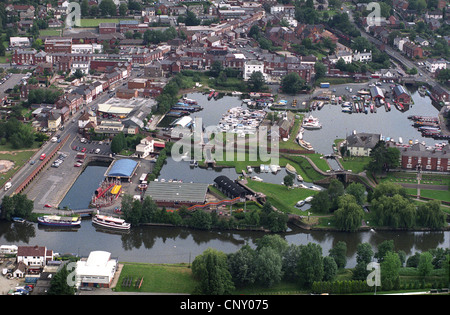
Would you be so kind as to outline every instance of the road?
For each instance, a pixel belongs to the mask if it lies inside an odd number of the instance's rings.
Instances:
[[[409,69],[413,68],[418,66],[412,61],[406,57],[401,53],[388,45],[384,45],[385,49],[384,50],[390,57],[396,60],[402,64]],[[349,20],[357,27],[361,34],[361,36],[378,46],[383,45],[383,43],[379,40],[367,33],[356,24],[354,20],[353,14],[351,9],[344,5],[344,12],[348,12]],[[422,82],[426,82],[432,86],[439,85],[429,74],[426,70],[418,70],[423,76],[416,75],[417,80]]]

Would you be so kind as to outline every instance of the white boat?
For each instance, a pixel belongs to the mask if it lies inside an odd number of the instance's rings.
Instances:
[[[252,173],[253,171],[252,167],[251,166],[247,166],[247,171],[248,173]]]
[[[319,191],[322,189],[318,187],[313,185],[313,186],[310,187],[310,189]]]
[[[299,174],[297,176],[297,180],[299,181],[303,181],[303,177]]]
[[[296,174],[296,171],[295,167],[294,167],[288,163],[286,165],[286,171],[291,174]]]
[[[253,176],[251,179],[255,181],[262,182],[263,180],[263,179],[257,176]]]
[[[403,141],[402,137],[399,137],[399,143],[402,144],[403,142]]]
[[[277,173],[279,169],[279,166],[277,165],[270,165],[269,168],[270,166],[270,171],[273,173]]]
[[[130,223],[125,222],[125,220],[119,218],[103,215],[97,214],[92,218],[92,223],[103,227],[110,228],[118,229],[122,230],[126,230],[130,229],[131,225]]]
[[[318,129],[322,128],[321,124],[320,124],[318,119],[313,117],[311,114],[309,117],[304,119],[303,122],[302,127],[306,129]]]

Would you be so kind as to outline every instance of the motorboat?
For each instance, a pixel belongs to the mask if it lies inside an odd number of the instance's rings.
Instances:
[[[297,176],[297,180],[302,182],[303,181],[303,177],[299,174]]]
[[[303,122],[302,127],[306,129],[318,129],[322,128],[321,123],[320,125],[319,120],[311,115],[310,116],[304,119]]]
[[[296,174],[296,170],[295,167],[294,167],[288,163],[287,162],[285,169],[286,167],[286,171],[291,174]]]
[[[312,201],[313,197],[314,196],[310,196],[306,198],[305,197],[305,202],[309,203],[310,202]]]
[[[126,230],[130,229],[131,225],[130,223],[125,222],[125,220],[123,219],[118,218],[104,215],[97,214],[92,218],[92,223],[102,227],[117,229],[122,230]]]
[[[46,216],[38,217],[37,219],[39,224],[47,226],[68,227],[72,227],[79,226],[81,223],[81,219],[79,216],[73,217],[69,216],[47,215]]]
[[[263,179],[257,176],[254,176],[250,178],[255,181],[262,182],[263,180]]]

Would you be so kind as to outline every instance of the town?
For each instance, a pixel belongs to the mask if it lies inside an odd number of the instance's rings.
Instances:
[[[130,274],[131,266],[122,263],[124,252],[99,241],[100,248],[87,247],[80,234],[92,239],[102,234],[127,238],[137,230],[188,228],[194,231],[244,231],[258,236],[254,247],[264,247],[265,242],[281,242],[287,231],[313,232],[374,233],[378,231],[427,231],[443,233],[444,244],[433,242],[420,253],[401,249],[409,255],[399,265],[418,268],[418,256],[432,255],[434,266],[422,279],[422,291],[448,293],[443,266],[449,258],[448,244],[450,215],[449,181],[450,177],[450,58],[449,5],[447,0],[373,2],[330,0],[290,0],[150,1],[132,0],[30,1],[24,4],[11,0],[0,4],[0,105],[1,171],[0,262],[2,270],[0,294],[25,295],[63,294],[150,290],[145,275]],[[288,245],[280,255],[280,275],[270,279],[267,271],[249,282],[242,280],[230,249],[226,252],[229,266],[224,272],[231,276],[221,289],[210,293],[200,284],[195,290],[204,294],[240,294],[233,289],[247,285],[265,286],[302,279],[301,293],[328,293],[343,267],[333,255],[320,258],[337,266],[334,274],[323,276],[325,266],[316,274],[303,275],[284,261]],[[51,275],[76,269],[76,275],[66,292],[54,292]],[[189,272],[202,279],[199,265],[209,255],[221,255],[209,249],[196,254]],[[363,281],[368,273],[359,271],[355,251],[351,254],[353,278],[338,278],[342,281]],[[414,288],[401,277],[386,280],[385,291]],[[44,243],[32,245],[18,237],[13,242],[3,235],[15,229]],[[56,235],[75,233],[70,243],[45,242],[44,233]],[[188,257],[176,263],[191,263],[191,251],[202,248],[193,242]],[[374,259],[400,259],[381,255],[383,248],[379,243]],[[373,19],[373,4],[379,5],[381,15]],[[236,251],[244,255],[249,251],[242,242]],[[347,294],[371,291],[366,285]],[[299,245],[298,251],[314,250],[309,245]]]

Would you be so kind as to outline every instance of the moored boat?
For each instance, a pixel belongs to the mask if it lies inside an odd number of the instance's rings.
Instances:
[[[288,163],[287,162],[285,169],[286,167],[286,170],[287,172],[292,174],[296,174],[296,170],[295,167],[294,167]]]
[[[79,226],[81,223],[81,219],[79,216],[75,217],[63,216],[52,215],[48,215],[46,216],[38,217],[37,219],[39,224],[47,226],[68,227],[72,227]]]
[[[123,219],[118,218],[104,215],[97,214],[92,218],[92,223],[98,225],[102,227],[118,229],[122,230],[126,230],[130,229],[131,225],[130,223],[125,222],[125,220]]]

